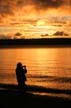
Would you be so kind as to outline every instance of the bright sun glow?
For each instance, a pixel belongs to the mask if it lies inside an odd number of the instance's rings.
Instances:
[[[46,22],[43,20],[38,20],[36,24],[38,26],[42,26],[46,25]]]

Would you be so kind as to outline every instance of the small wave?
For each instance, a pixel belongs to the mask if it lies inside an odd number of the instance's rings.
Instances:
[[[38,75],[37,77],[37,75],[33,75],[33,77],[31,74],[30,78],[36,78],[38,80],[36,81],[43,82],[50,81],[48,82],[52,81],[65,83],[71,83],[71,77],[63,77],[51,76],[42,76]]]

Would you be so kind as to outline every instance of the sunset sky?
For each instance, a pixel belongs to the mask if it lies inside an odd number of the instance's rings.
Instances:
[[[41,38],[41,35],[46,35],[44,34],[52,35],[58,31],[58,32],[62,32],[67,33],[70,37],[71,35],[71,0],[0,0],[0,39],[3,38],[10,38],[8,37],[13,38]]]

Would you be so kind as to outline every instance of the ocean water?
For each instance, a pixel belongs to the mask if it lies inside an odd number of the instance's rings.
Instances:
[[[19,47],[11,48],[13,47],[5,48],[0,48],[0,84],[17,84],[15,69],[16,69],[16,65],[18,62],[22,62],[23,66],[25,64],[27,68],[27,76],[26,74],[27,79],[26,84],[29,85],[39,86],[47,88],[57,89],[62,90],[71,90],[71,47],[51,47],[48,46],[44,47],[23,47],[17,48]]]

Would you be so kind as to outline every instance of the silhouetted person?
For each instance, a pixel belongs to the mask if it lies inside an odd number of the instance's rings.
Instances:
[[[17,62],[16,73],[18,85],[20,89],[24,88],[25,90],[25,86],[26,76],[27,70],[25,64],[23,67],[21,62],[20,61],[18,64]]]

